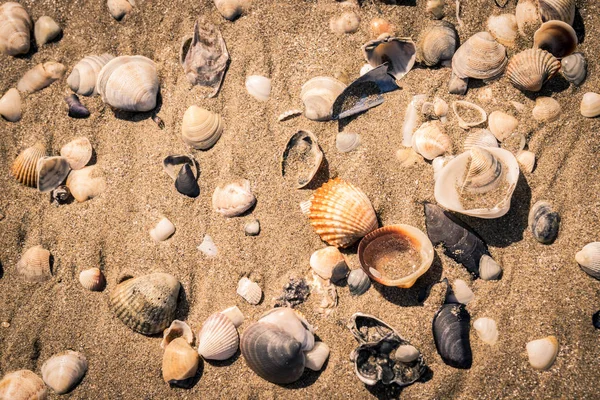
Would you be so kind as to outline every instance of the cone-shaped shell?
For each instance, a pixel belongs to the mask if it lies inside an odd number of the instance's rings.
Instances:
[[[37,169],[37,187],[40,192],[48,192],[58,187],[65,180],[71,169],[68,161],[65,157],[59,156],[53,157],[43,157],[38,160]]]
[[[493,319],[489,318],[479,318],[473,322],[473,326],[476,330],[477,334],[482,341],[490,345],[496,344],[498,337],[498,332],[496,323]]]
[[[434,21],[425,29],[417,45],[418,46],[420,62],[428,66],[433,66],[445,61],[451,60],[458,46],[459,42],[458,35],[453,25],[446,21]]]
[[[0,6],[0,52],[13,56],[20,54],[27,54],[30,48],[30,33],[33,23],[25,8],[18,3],[14,2],[6,2]]]
[[[317,250],[311,255],[309,263],[313,271],[322,278],[331,280],[333,283],[345,278],[348,275],[349,271],[346,261],[342,253],[335,246],[330,246]]]
[[[358,14],[353,11],[344,12],[340,17],[332,17],[329,22],[329,26],[331,31],[337,34],[348,34],[356,32],[358,30],[360,23],[360,18]]]
[[[34,34],[36,42],[38,46],[42,46],[47,43],[55,39],[60,34],[62,30],[58,24],[51,17],[47,16],[42,16],[36,21],[34,29]]]
[[[30,282],[42,282],[51,278],[50,252],[42,247],[41,244],[28,249],[21,257],[16,267],[17,273],[23,277],[26,280]]]
[[[508,47],[514,47],[517,34],[517,21],[515,16],[511,14],[503,14],[501,15],[493,15],[488,18],[487,25],[488,30],[495,39],[501,44]]]
[[[518,126],[519,121],[514,117],[510,115],[500,111],[494,111],[489,115],[488,122],[489,129],[493,134],[499,141],[503,141],[512,135],[516,130]]]
[[[317,121],[325,121],[331,119],[332,113],[332,107],[336,99],[345,89],[347,85],[334,78],[322,76],[318,76],[307,81],[302,87],[300,97],[304,105],[304,114],[306,118]]]
[[[252,0],[214,0],[215,5],[220,14],[226,19],[230,21],[234,20],[240,16],[249,9]]]
[[[220,313],[214,313],[204,323],[201,330],[198,334],[198,353],[204,358],[210,360],[224,360],[228,359],[234,355],[238,349],[239,345],[239,338],[237,330],[232,321],[226,316]]]
[[[251,75],[246,78],[245,85],[247,90],[250,95],[259,101],[264,102],[268,100],[270,95],[271,89],[271,79],[263,76],[257,75]]]
[[[587,75],[587,61],[582,53],[575,53],[566,57],[561,60],[561,72],[565,78],[567,80],[577,86],[579,86],[585,79]]]
[[[156,104],[159,87],[159,82],[155,63],[151,60],[143,56],[121,56],[113,59],[105,64],[98,74],[96,84],[96,88],[101,97],[104,102],[114,108],[126,111],[139,112],[149,111],[155,108]]]
[[[253,305],[259,304],[262,298],[262,291],[260,287],[257,283],[252,281],[246,277],[242,277],[238,283],[237,290],[236,292],[249,303]]]
[[[541,26],[534,34],[534,47],[543,49],[547,51],[557,58],[562,58],[571,54],[576,49],[578,42],[577,36],[571,25],[561,21],[552,20],[544,23]]]
[[[541,17],[544,22],[552,20],[559,20],[567,23],[572,26],[575,16],[576,0],[539,0],[539,10]]]
[[[30,370],[20,370],[6,374],[0,382],[0,400],[47,400],[47,388],[43,380]]]
[[[99,268],[94,267],[80,272],[79,279],[82,286],[86,289],[92,291],[102,291],[106,285],[106,281],[104,276],[102,272]]]
[[[106,188],[105,178],[96,176],[96,165],[91,166],[85,167],[79,170],[72,171],[68,176],[66,184],[74,198],[79,202],[82,202],[100,195]]]
[[[548,336],[548,337],[541,339],[531,341],[527,343],[526,348],[530,365],[537,370],[546,370],[550,368],[554,362],[558,353],[559,345],[556,336]]]
[[[426,122],[413,134],[412,141],[412,146],[413,150],[421,155],[427,160],[431,160],[451,150],[452,145],[450,137],[445,133],[441,125],[436,122]]]
[[[555,121],[560,117],[561,111],[561,107],[559,102],[554,99],[550,97],[541,96],[536,99],[536,104],[532,111],[533,116],[537,121],[544,122],[551,122]]]
[[[173,383],[187,379],[192,377],[196,374],[200,360],[198,353],[196,352],[184,338],[180,337],[175,339],[166,346],[162,363],[162,375],[165,382],[169,383]]]
[[[540,49],[530,49],[519,53],[512,57],[509,63],[506,71],[506,75],[514,86],[520,90],[537,92],[542,89],[543,84],[555,75],[560,70],[560,62],[547,51]]]
[[[35,187],[37,186],[37,166],[38,160],[45,156],[46,152],[45,147],[42,143],[38,142],[33,146],[22,151],[13,163],[11,170],[12,175],[21,183],[26,186]]]
[[[226,184],[218,185],[213,193],[212,200],[213,209],[220,214],[226,217],[231,218],[242,214],[252,207],[256,201],[254,194],[252,193],[249,180],[243,179]]]
[[[305,206],[311,225],[322,240],[333,246],[340,247],[347,247],[378,227],[378,223],[375,212],[367,196],[359,189],[353,185],[344,181],[339,178],[335,178],[322,185],[311,197],[310,204]]]
[[[600,242],[593,242],[584,246],[581,251],[577,252],[575,256],[575,260],[586,273],[595,278],[600,280]]]
[[[282,156],[281,167],[282,176],[287,179],[291,179],[294,186],[299,189],[307,186],[313,179],[319,170],[323,159],[323,153],[318,144],[317,139],[311,131],[300,130],[291,137],[286,145]]]
[[[478,129],[471,132],[465,139],[463,146],[464,151],[468,151],[475,146],[480,147],[498,147],[498,143],[495,136],[492,133],[492,132],[486,129]]]
[[[58,394],[63,394],[72,390],[81,380],[85,374],[88,368],[88,362],[84,355],[75,351],[68,350],[62,353],[54,355],[43,364],[41,369],[43,381]]]
[[[164,330],[163,335],[163,339],[161,342],[161,348],[165,349],[169,343],[178,338],[183,338],[189,345],[193,345],[194,341],[194,334],[192,330],[187,323],[179,320],[174,320],[168,328]]]
[[[115,57],[110,54],[106,53],[99,56],[95,55],[86,56],[76,64],[67,79],[67,83],[72,90],[78,94],[86,96],[96,95],[97,93],[96,85],[99,72],[108,62]]]
[[[580,106],[580,111],[583,116],[589,118],[594,118],[600,115],[600,94],[590,92],[584,94]]]
[[[178,296],[181,285],[174,276],[164,273],[155,273],[139,277],[128,279],[117,285],[110,295],[109,304],[116,316],[127,326],[137,332],[147,335],[155,334],[163,331],[174,319]]]
[[[492,35],[487,32],[479,32],[472,36],[458,48],[452,59],[452,67],[453,71],[459,78],[492,79],[500,76],[505,70],[508,60],[507,60],[505,47],[495,41]]]
[[[382,34],[378,39],[367,42],[362,48],[365,59],[372,67],[376,67],[386,62],[389,63],[388,67],[388,71],[396,80],[400,79],[412,69],[416,59],[416,47],[411,38],[400,38],[392,37],[386,34]]]
[[[17,84],[17,89],[21,92],[32,93],[42,89],[48,86],[58,79],[62,78],[67,68],[62,64],[50,61],[42,64],[39,64],[27,71]]]
[[[22,111],[20,95],[17,89],[11,87],[0,99],[0,115],[9,121],[14,122],[21,120]]]
[[[352,296],[359,296],[366,292],[371,286],[371,282],[369,276],[361,269],[354,269],[349,273],[347,280],[349,291]]]
[[[515,10],[515,16],[519,32],[522,36],[530,38],[533,33],[542,23],[538,7],[538,0],[519,0]]]
[[[186,111],[183,118],[181,129],[183,141],[188,145],[196,149],[202,150],[206,150],[210,148],[217,142],[221,135],[223,130],[223,122],[220,115],[194,105],[191,105]]]
[[[66,158],[72,170],[77,170],[85,167],[90,160],[91,159],[93,150],[90,141],[85,137],[80,137],[71,141],[63,146],[60,151],[61,156]]]

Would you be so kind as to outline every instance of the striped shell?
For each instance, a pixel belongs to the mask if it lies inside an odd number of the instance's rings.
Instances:
[[[176,383],[195,376],[199,365],[200,359],[198,354],[184,338],[180,337],[175,339],[166,346],[163,356],[162,367],[162,375],[165,382],[170,383]]]
[[[444,132],[442,126],[436,122],[426,122],[413,134],[412,141],[412,146],[413,150],[421,155],[427,160],[431,160],[451,150],[452,145],[450,137]]]
[[[79,281],[84,288],[91,291],[102,291],[106,285],[106,281],[102,271],[96,267],[81,271],[79,275]]]
[[[16,122],[20,120],[22,115],[22,108],[20,94],[17,89],[11,87],[0,99],[0,115],[7,120],[12,122]]]
[[[11,171],[12,175],[22,184],[31,187],[37,187],[37,164],[38,160],[45,156],[46,152],[45,147],[42,143],[38,142],[33,146],[22,151],[12,164]]]
[[[27,11],[19,3],[13,2],[6,2],[0,6],[0,52],[9,55],[14,56],[28,53],[30,48],[30,32],[33,26],[33,23]]]
[[[21,257],[16,267],[17,273],[23,277],[26,280],[30,282],[42,282],[51,278],[50,252],[42,247],[41,244],[28,249]]]
[[[471,132],[465,139],[463,146],[464,151],[468,151],[475,146],[480,147],[499,147],[496,138],[492,133],[492,132],[486,129],[478,129]]]
[[[223,121],[220,115],[194,105],[191,105],[186,111],[183,117],[181,129],[183,141],[188,145],[196,149],[202,150],[206,150],[212,147],[220,138],[223,130]]]
[[[582,100],[580,104],[580,112],[582,116],[589,118],[594,118],[600,115],[600,94],[592,92],[588,92],[583,95]]]
[[[587,75],[587,61],[582,53],[575,53],[566,57],[561,60],[561,72],[566,80],[578,86],[584,81]]]
[[[38,91],[48,86],[58,79],[62,78],[67,68],[62,64],[50,61],[42,64],[38,64],[34,67],[26,72],[17,84],[17,88],[20,92],[31,93]]]
[[[331,119],[332,115],[332,107],[336,98],[347,88],[345,84],[334,78],[323,76],[319,76],[311,79],[304,84],[301,89],[300,97],[304,105],[304,114],[306,118],[316,121],[325,121]]]
[[[367,196],[359,188],[338,178],[329,181],[316,190],[309,201],[302,204],[303,213],[308,214],[310,223],[322,240],[333,246],[340,247],[348,247],[368,233],[377,228],[378,224],[375,212]]]
[[[494,15],[489,17],[487,23],[487,28],[496,41],[505,46],[510,47],[514,47],[517,34],[517,21],[514,15],[510,14],[502,14],[500,15]]]
[[[90,141],[85,137],[79,137],[62,146],[60,151],[60,155],[66,158],[72,170],[77,170],[86,166],[91,159],[93,151]]]
[[[452,58],[452,68],[457,77],[462,78],[489,79],[493,79],[501,75],[505,70],[507,63],[506,50],[502,45],[495,41],[491,34],[487,32],[479,32],[472,36],[465,42],[461,45]]]
[[[218,213],[228,218],[238,216],[242,214],[252,207],[256,203],[256,199],[251,190],[250,183],[247,179],[241,179],[227,184],[223,184],[216,187],[212,197],[212,205],[214,210]]]
[[[238,283],[237,290],[237,294],[244,298],[247,302],[253,305],[259,304],[262,298],[262,291],[260,287],[257,283],[252,281],[246,277],[242,277]]]
[[[228,359],[234,355],[238,349],[239,345],[239,338],[237,330],[232,321],[226,316],[220,313],[214,313],[204,323],[201,330],[198,334],[198,353],[204,358],[210,360],[224,360]]]
[[[419,56],[422,63],[428,66],[433,66],[443,62],[451,60],[457,48],[459,41],[458,35],[453,25],[446,21],[434,21],[424,31],[421,39],[418,44]]]
[[[586,273],[595,278],[600,280],[600,242],[593,242],[584,246],[575,256],[575,260]]]
[[[37,169],[37,187],[40,192],[48,192],[53,190],[60,186],[71,170],[69,163],[65,157],[57,156],[52,157],[43,157],[38,160]]]
[[[532,111],[533,116],[535,120],[542,122],[552,122],[558,120],[560,116],[561,112],[561,106],[559,102],[554,99],[550,97],[541,96],[536,99],[536,104]]]
[[[88,367],[88,363],[86,357],[82,354],[75,351],[67,350],[67,351],[54,355],[43,364],[41,369],[43,381],[58,394],[63,394],[72,390],[81,380],[87,371]]]
[[[66,185],[77,202],[82,202],[100,195],[106,188],[106,182],[104,178],[96,175],[96,165],[92,165],[83,168],[79,170],[71,171],[67,178]]]
[[[557,58],[566,57],[575,51],[578,41],[577,35],[574,29],[568,24],[561,21],[554,20],[543,23],[541,26],[534,34],[534,47],[543,49],[547,51]]]
[[[80,95],[89,96],[98,94],[96,87],[97,77],[100,71],[108,62],[115,57],[110,54],[106,53],[99,56],[95,55],[86,56],[76,64],[67,79],[67,83],[73,91]]]
[[[46,400],[48,395],[47,388],[42,379],[30,370],[19,370],[6,374],[0,382],[0,399],[5,400]]]
[[[369,277],[361,268],[352,270],[348,276],[347,281],[349,291],[352,296],[359,296],[365,293],[369,289],[371,285],[371,281]]]
[[[542,89],[543,84],[555,75],[560,70],[560,62],[547,51],[540,49],[530,49],[519,53],[512,57],[509,63],[506,71],[506,75],[514,86],[520,90],[537,92]]]
[[[571,25],[573,24],[575,17],[576,0],[539,0],[539,11],[543,22],[554,20],[559,20],[567,23]]]

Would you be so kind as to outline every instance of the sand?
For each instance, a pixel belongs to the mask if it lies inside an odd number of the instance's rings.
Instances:
[[[600,88],[599,44],[600,5],[592,0],[578,0],[577,29],[585,37],[579,48],[589,60],[589,77],[580,88],[571,87],[559,76],[537,94],[525,95],[510,85],[506,77],[488,84],[473,82],[465,99],[479,103],[488,113],[499,109],[517,116],[538,164],[533,174],[521,174],[508,215],[492,221],[465,218],[489,244],[491,253],[505,270],[500,282],[472,281],[465,269],[438,251],[432,268],[409,290],[375,285],[362,297],[352,298],[345,287],[338,288],[339,306],[328,318],[316,313],[316,297],[299,307],[332,352],[323,372],[308,372],[296,383],[282,387],[262,380],[248,368],[239,353],[229,361],[204,363],[200,379],[192,389],[172,389],[162,381],[160,339],[132,332],[108,309],[108,296],[121,276],[165,271],[178,277],[184,290],[177,313],[197,332],[208,315],[236,304],[246,317],[240,333],[269,309],[289,277],[308,275],[310,253],[324,246],[298,208],[327,177],[341,177],[362,189],[370,197],[382,225],[405,223],[425,230],[422,201],[434,201],[432,167],[421,158],[413,167],[402,167],[394,157],[402,142],[401,129],[406,105],[414,94],[424,93],[451,101],[462,97],[447,94],[450,69],[417,67],[399,82],[402,89],[385,95],[384,104],[344,123],[310,121],[301,117],[278,123],[278,114],[299,106],[300,85],[314,76],[344,72],[354,80],[363,62],[360,46],[369,39],[368,22],[380,12],[398,27],[398,35],[416,38],[428,20],[424,14],[426,0],[409,1],[398,6],[362,1],[360,31],[351,35],[333,35],[328,28],[329,17],[341,15],[343,6],[333,1],[254,1],[249,14],[232,23],[221,18],[211,1],[145,1],[122,23],[111,19],[104,1],[22,1],[34,19],[49,14],[64,28],[63,38],[19,58],[0,56],[0,92],[5,93],[31,67],[45,61],[60,61],[70,69],[88,54],[143,55],[156,61],[161,82],[162,104],[158,113],[167,127],[161,131],[147,113],[134,116],[114,112],[97,97],[81,99],[93,114],[85,121],[68,118],[63,98],[70,90],[63,79],[23,100],[24,115],[19,123],[0,122],[0,211],[6,216],[0,222],[0,321],[10,322],[10,328],[0,327],[0,375],[25,367],[39,374],[43,361],[66,348],[83,352],[90,366],[81,384],[66,399],[293,398],[383,398],[396,396],[419,399],[597,398],[600,376],[598,334],[590,319],[599,306],[600,283],[581,271],[573,256],[586,243],[600,239],[600,119],[585,119],[577,112],[583,93]],[[52,154],[76,136],[87,136],[95,147],[95,163],[107,179],[108,191],[91,201],[58,206],[50,204],[49,195],[21,186],[9,174],[11,163],[21,150],[41,139]],[[422,352],[433,376],[402,390],[365,387],[355,376],[348,356],[357,343],[345,326],[350,316],[359,311],[381,317]],[[485,345],[471,329],[473,367],[460,371],[444,364],[436,351],[431,332],[431,320],[442,301],[443,285],[434,285],[429,296],[421,303],[418,294],[442,278],[467,280],[476,297],[467,307],[472,319],[489,316],[497,321],[500,334],[497,346]],[[188,83],[178,62],[179,45],[201,14],[220,27],[232,60],[217,98],[203,99]],[[179,136],[183,113],[192,103],[221,114],[226,124],[223,136],[211,150],[192,152],[200,164],[200,197],[192,199],[181,196],[161,167],[164,156],[189,152]],[[325,154],[327,168],[317,183],[302,191],[285,185],[280,173],[280,156],[289,137],[299,129],[314,131]],[[212,211],[211,196],[215,186],[235,178],[248,178],[258,201],[250,216],[227,219]],[[552,202],[563,218],[558,239],[550,246],[538,244],[526,228],[529,206],[542,199]],[[54,254],[54,277],[45,283],[29,284],[16,274],[15,264],[26,249],[40,243]],[[461,41],[484,28],[488,15],[514,11],[514,0],[503,11],[491,0],[463,0]],[[561,345],[557,360],[548,372],[534,371],[527,362],[526,342],[554,334]],[[559,121],[543,124],[530,118],[537,95],[553,96],[564,107]],[[245,76],[258,73],[273,78],[272,99],[262,104],[249,96],[244,87]],[[234,293],[241,274],[249,272],[265,291],[262,304],[251,306]],[[80,270],[98,266],[107,276],[108,286],[102,294],[85,291],[77,281]],[[175,224],[177,231],[166,243],[155,244],[147,232],[164,214]],[[340,129],[361,133],[361,147],[345,155],[335,149],[335,136]],[[209,260],[196,249],[205,234],[212,235],[220,254]],[[466,133],[458,127],[454,114],[445,127],[459,153]],[[242,226],[252,217],[262,222],[258,237],[245,237]],[[345,251],[351,268],[359,268],[355,246]],[[518,115],[508,100],[524,103],[525,111]],[[456,23],[453,4],[447,5],[447,20]],[[488,102],[478,99],[487,89],[493,92]],[[521,40],[519,50],[531,45]]]

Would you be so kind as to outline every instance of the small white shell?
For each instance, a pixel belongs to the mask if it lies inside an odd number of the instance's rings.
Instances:
[[[580,109],[582,116],[589,118],[593,118],[600,115],[600,94],[590,92],[584,94],[581,102]]]
[[[575,256],[575,260],[586,273],[595,278],[600,280],[600,242],[593,242],[584,246]]]
[[[526,348],[529,360],[529,362],[534,369],[539,370],[546,370],[550,368],[554,362],[558,353],[558,349],[559,345],[556,336],[549,336],[548,337],[541,339],[531,341],[527,343]]]
[[[71,73],[67,79],[67,83],[72,90],[78,94],[86,96],[96,95],[97,93],[96,85],[98,73],[108,62],[115,57],[106,53],[99,56],[95,55],[86,56],[77,63],[73,68]]]
[[[271,89],[271,79],[258,75],[251,75],[246,78],[245,86],[249,94],[253,97],[259,101],[264,102],[268,100],[270,95]]]
[[[559,102],[554,99],[550,97],[541,96],[536,99],[536,104],[532,111],[533,116],[537,121],[544,122],[552,122],[558,120],[560,116],[561,112],[561,106]]]
[[[431,160],[451,150],[452,143],[450,138],[444,131],[439,122],[432,122],[425,122],[412,136],[412,147],[414,151],[423,156],[426,160]]]
[[[104,178],[95,176],[96,174],[96,165],[85,167],[79,170],[71,171],[67,179],[66,184],[74,198],[79,202],[82,202],[100,195],[106,188],[106,182]]]
[[[465,139],[463,146],[464,151],[468,151],[475,146],[480,147],[499,147],[498,143],[495,136],[489,130],[485,129],[478,129],[471,132]]]
[[[488,30],[496,40],[496,41],[505,46],[510,47],[514,47],[517,34],[517,24],[516,17],[511,14],[502,14],[500,15],[496,15],[490,16],[487,22],[487,26]]]
[[[499,111],[493,111],[489,116],[488,123],[489,129],[494,135],[498,141],[503,141],[516,131],[519,123],[516,118],[503,112]]]
[[[259,220],[255,219],[253,219],[245,224],[244,227],[244,231],[247,236],[257,236],[260,232],[260,224]]]
[[[216,187],[212,197],[212,205],[214,210],[218,213],[229,218],[237,216],[242,214],[252,207],[255,203],[256,199],[250,188],[250,182],[244,178],[227,184],[223,184]]]
[[[522,150],[516,154],[516,158],[522,170],[528,173],[532,173],[535,167],[536,158],[534,153],[530,151],[526,150]]]
[[[81,271],[79,275],[79,280],[82,286],[86,289],[92,291],[102,291],[106,285],[106,281],[102,271],[96,267]]]
[[[29,282],[42,282],[51,279],[50,252],[42,247],[41,245],[37,245],[28,249],[28,250],[24,252],[16,266],[16,272]]]
[[[201,330],[198,335],[198,352],[203,358],[211,360],[225,360],[233,356],[239,347],[239,338],[237,330],[232,321],[226,316],[220,313],[214,313],[205,322]]]
[[[247,302],[253,305],[259,304],[262,298],[262,291],[260,287],[257,283],[252,281],[246,277],[242,277],[238,283],[237,290],[237,294],[244,298]]]
[[[38,46],[42,46],[56,38],[60,34],[62,30],[58,24],[51,17],[47,16],[42,16],[36,21],[34,29],[34,34],[36,42]]]
[[[466,101],[459,101],[461,100],[452,102],[452,107],[453,111],[457,118],[459,123],[459,127],[466,129],[477,126],[483,123],[487,120],[487,114],[484,109],[477,105]],[[462,108],[470,110],[471,112],[475,112],[479,114],[479,117],[469,120],[465,120],[466,116],[463,119],[463,115],[460,111]]]
[[[415,360],[419,357],[420,353],[414,346],[407,344],[399,346],[396,350],[394,354],[394,358],[400,362],[409,363]]]
[[[498,332],[496,323],[492,318],[479,318],[473,322],[473,326],[477,333],[480,339],[485,343],[492,345],[496,344],[498,337]]]
[[[221,314],[222,314],[228,317],[232,322],[237,329],[242,324],[244,320],[244,316],[240,310],[237,306],[232,306],[222,311]]]
[[[452,294],[448,296],[448,302],[454,302],[461,303],[466,305],[467,304],[474,299],[474,294],[465,281],[460,279],[456,279],[452,285]]]
[[[525,37],[531,37],[535,31],[541,24],[541,17],[538,10],[537,0],[519,0],[516,7],[515,14],[518,29],[520,34]]]
[[[434,114],[440,119],[442,123],[444,123],[447,115],[448,113],[449,107],[446,101],[436,96],[433,103],[434,107]]]
[[[20,120],[22,115],[22,111],[21,100],[20,95],[18,90],[14,88],[10,88],[0,99],[0,115],[7,120],[12,122],[16,122]]]
[[[196,248],[210,258],[216,257],[218,254],[218,250],[214,242],[211,237],[212,236],[206,235],[205,235],[203,240],[202,243]]]
[[[60,155],[66,158],[72,170],[77,170],[85,167],[90,160],[93,154],[92,146],[89,140],[85,137],[80,137],[71,141],[63,146],[60,151]]]
[[[304,113],[305,117],[311,120],[320,121],[325,121],[330,119],[332,114],[332,107],[335,100],[343,91],[347,86],[338,80],[330,77],[318,76],[307,81],[302,87],[300,96],[305,108]]]
[[[81,380],[85,374],[88,368],[88,363],[84,355],[78,352],[68,350],[64,352],[53,356],[42,365],[41,371],[44,382],[58,394],[63,394],[68,392],[74,388]]]
[[[336,135],[336,148],[339,152],[344,153],[350,152],[356,149],[360,144],[360,135],[356,133],[345,132],[341,132]]]
[[[311,351],[305,352],[305,367],[310,369],[314,371],[320,371],[329,356],[330,350],[328,345],[323,342],[316,342]]]
[[[434,19],[441,19],[445,16],[444,9],[445,4],[445,0],[428,0],[426,6],[426,12],[431,15]]]
[[[491,257],[487,255],[483,255],[480,260],[479,265],[479,272],[480,278],[487,281],[500,279],[503,271],[500,265]]]
[[[360,18],[358,14],[353,11],[349,11],[344,13],[338,17],[332,17],[329,22],[329,25],[332,32],[339,34],[348,34],[356,32],[358,30],[360,23]]]
[[[160,346],[164,350],[168,344],[175,339],[181,337],[185,339],[188,344],[193,345],[194,341],[194,334],[192,330],[186,322],[178,320],[174,320],[168,328],[163,331],[163,339]]]
[[[316,251],[311,255],[309,263],[314,272],[322,278],[325,279],[330,279],[333,283],[345,278],[348,274],[350,272],[345,259],[341,252],[335,246],[329,246],[324,248],[323,248]]]
[[[222,117],[218,114],[197,106],[193,105],[188,108],[184,114],[181,127],[182,137],[183,141],[188,145],[196,149],[202,150],[206,150],[212,147],[219,139],[223,131],[223,124]]]
[[[170,220],[165,217],[163,217],[156,225],[154,228],[149,231],[150,237],[156,242],[161,242],[167,240],[175,231],[175,226]]]
[[[132,10],[133,3],[127,0],[107,0],[107,6],[110,14],[115,20],[119,21],[129,14]]]

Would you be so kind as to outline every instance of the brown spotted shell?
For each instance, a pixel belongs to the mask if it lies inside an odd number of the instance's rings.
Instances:
[[[487,32],[479,32],[472,36],[458,48],[452,59],[452,68],[454,73],[460,78],[493,79],[501,75],[505,70],[508,60],[507,60],[505,47],[495,41],[492,35]]]
[[[22,151],[13,163],[11,170],[12,175],[21,183],[24,185],[32,187],[36,187],[37,183],[37,166],[38,160],[45,156],[46,152],[45,146],[39,142],[32,146]]]
[[[513,85],[520,90],[537,92],[542,89],[543,84],[555,75],[560,70],[560,62],[547,51],[540,49],[528,49],[513,56],[510,61],[506,71],[506,75]]]

